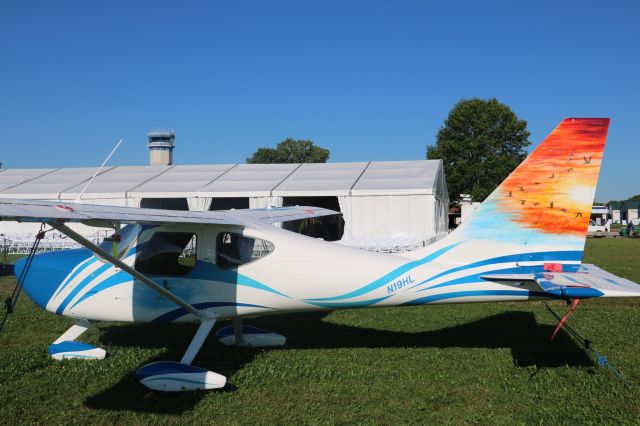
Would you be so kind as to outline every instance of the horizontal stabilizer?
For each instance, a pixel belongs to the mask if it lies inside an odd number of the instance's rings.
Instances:
[[[624,278],[619,277],[591,264],[582,264],[576,270],[569,272],[542,272],[531,274],[505,274],[487,275],[480,277],[485,280],[516,287],[529,287],[534,286],[536,290],[545,292],[552,296],[567,298],[623,297],[640,297],[640,285]]]

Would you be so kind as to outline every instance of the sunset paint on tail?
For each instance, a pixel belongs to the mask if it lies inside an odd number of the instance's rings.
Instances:
[[[609,119],[570,119],[563,121],[519,167],[507,178],[489,198],[497,203],[500,209],[513,215],[513,220],[527,228],[534,228],[544,233],[559,234],[569,233],[581,236],[586,234],[609,124]]]
[[[524,244],[564,243],[582,249],[587,230],[610,120],[606,118],[569,118],[564,120],[484,202],[478,211],[459,229],[466,238],[482,238]]]

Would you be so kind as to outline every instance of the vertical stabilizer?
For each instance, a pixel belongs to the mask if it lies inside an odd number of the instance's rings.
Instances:
[[[480,207],[456,232],[461,239],[476,239],[530,246],[544,246],[548,250],[583,250],[610,119],[604,118],[568,118],[563,121],[511,174],[483,203]]]
[[[410,258],[419,258],[438,249],[456,244],[461,246],[450,253],[455,262],[466,263],[485,256],[508,256],[518,264],[525,261],[542,262],[576,263],[581,261],[610,119],[606,118],[568,118],[563,121],[492,193],[470,217],[452,233],[432,245],[405,255]]]

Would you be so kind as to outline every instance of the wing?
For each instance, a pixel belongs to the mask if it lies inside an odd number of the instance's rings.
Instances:
[[[251,220],[256,220],[265,223],[273,223],[304,219],[316,217],[341,214],[340,213],[332,210],[317,207],[299,206],[293,206],[291,207],[287,207],[251,209],[228,211],[229,214],[236,214]]]
[[[279,208],[199,212],[89,205],[73,203],[24,200],[0,199],[0,220],[24,222],[39,222],[48,223],[56,229],[90,250],[97,255],[128,273],[150,288],[172,301],[202,321],[211,319],[207,314],[200,311],[179,297],[104,250],[66,226],[65,222],[77,222],[89,225],[103,226],[108,223],[175,224],[189,223],[196,224],[226,224],[246,226],[253,226],[298,219],[338,214],[334,211],[312,207],[289,207]]]
[[[71,222],[77,222],[89,225],[101,225],[108,222],[152,224],[178,224],[182,223],[203,224],[225,224],[247,226],[329,215],[340,213],[331,210],[312,207],[301,206],[264,209],[258,209],[198,212],[95,205],[61,202],[7,199],[0,199],[0,219],[9,221],[28,222],[56,222],[60,223]]]
[[[530,274],[502,274],[481,276],[485,280],[518,287],[525,287],[546,293],[552,296],[566,298],[626,297],[640,296],[640,285],[624,278],[619,277],[591,264],[582,264],[573,272],[545,272]]]

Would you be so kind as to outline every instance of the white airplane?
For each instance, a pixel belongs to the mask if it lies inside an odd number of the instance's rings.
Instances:
[[[285,344],[285,336],[241,324],[243,317],[287,312],[427,304],[562,299],[574,302],[557,331],[582,298],[640,296],[639,285],[581,261],[609,120],[576,118],[564,120],[457,230],[429,246],[407,253],[391,254],[372,253],[325,242],[280,229],[272,223],[337,213],[313,207],[295,207],[206,212],[189,212],[97,206],[39,201],[0,200],[1,220],[43,222],[87,248],[42,254],[16,263],[16,277],[23,275],[23,289],[37,305],[51,312],[76,319],[77,323],[51,344],[48,351],[54,359],[71,358],[104,359],[105,350],[75,340],[96,321],[151,322],[197,322],[201,323],[180,362],[160,361],[138,368],[137,379],[148,388],[161,391],[183,391],[224,387],[226,377],[191,364],[218,319],[232,319],[232,325],[216,331],[221,343],[259,347]],[[71,222],[114,228],[113,240],[96,246],[66,225]]]

